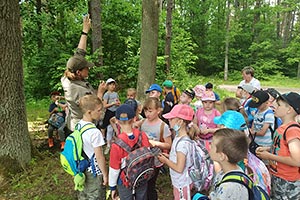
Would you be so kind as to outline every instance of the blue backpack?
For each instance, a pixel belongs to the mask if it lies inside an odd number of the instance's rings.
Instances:
[[[246,174],[242,172],[234,171],[236,172],[230,172],[225,175],[222,179],[221,182],[216,185],[216,188],[220,186],[222,183],[229,182],[233,182],[238,183],[243,185],[247,188],[248,192],[248,199],[251,200],[270,200],[270,198],[266,191],[265,191],[259,186],[254,184],[252,180]]]
[[[64,149],[61,153],[60,156],[61,165],[66,172],[74,176],[81,172],[83,172],[90,166],[92,166],[92,170],[95,177],[96,175],[96,171],[94,163],[94,153],[91,159],[89,159],[87,155],[84,153],[83,148],[82,134],[88,130],[90,129],[94,129],[96,128],[95,124],[91,123],[86,124],[82,127],[81,127],[80,123],[76,124],[74,132],[67,137]]]

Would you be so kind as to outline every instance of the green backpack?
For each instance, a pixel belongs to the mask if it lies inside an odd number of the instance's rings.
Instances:
[[[66,142],[63,150],[60,155],[60,161],[63,168],[66,172],[74,176],[81,172],[84,172],[90,165],[90,160],[84,152],[83,149],[83,145],[82,136],[87,130],[96,128],[95,124],[91,123],[85,124],[82,128],[81,125],[80,123],[76,124],[74,132],[71,134],[66,138]],[[91,165],[93,170],[93,174],[95,175],[94,170],[95,172],[95,166]],[[92,162],[94,159],[93,160],[94,154],[91,159]]]

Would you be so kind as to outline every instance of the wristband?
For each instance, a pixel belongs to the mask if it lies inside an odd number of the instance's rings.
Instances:
[[[88,33],[87,33],[83,31],[82,30],[81,35],[86,35],[87,37]]]

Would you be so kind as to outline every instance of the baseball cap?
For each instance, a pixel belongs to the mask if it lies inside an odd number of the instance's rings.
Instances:
[[[277,99],[280,95],[280,94],[276,89],[272,88],[267,88],[265,91],[269,94],[275,99]]]
[[[220,116],[215,117],[214,119],[214,123],[219,125],[223,125],[227,128],[229,128],[239,130],[243,130],[247,128],[246,122],[242,114],[239,112],[232,110],[227,110]]]
[[[202,96],[201,99],[203,101],[216,101],[215,94],[211,91],[204,91]]]
[[[170,80],[165,80],[162,85],[163,86],[169,88],[171,88],[173,86],[173,82]]]
[[[186,94],[192,99],[194,99],[195,95],[195,93],[193,89],[187,89],[182,92]]]
[[[250,94],[252,94],[255,90],[255,89],[252,85],[248,84],[244,84],[238,87],[244,90]]]
[[[205,88],[208,89],[209,89],[213,88],[213,84],[209,82],[205,84]]]
[[[157,84],[152,84],[148,89],[147,91],[146,89],[146,94],[154,90],[159,91],[157,92],[162,92],[162,91],[161,87]]]
[[[131,106],[134,111],[136,112],[138,105],[137,101],[133,99],[129,98],[125,100],[124,103],[125,104]]]
[[[114,79],[110,78],[108,80],[107,78],[106,84],[113,83],[111,82],[116,82]]]
[[[90,68],[94,66],[95,65],[91,62],[88,62],[85,58],[85,57],[79,55],[75,55],[73,56],[68,60],[67,65],[67,70],[68,68],[70,72],[74,73],[78,70],[81,70],[85,68]]]
[[[127,121],[134,118],[135,117],[135,113],[133,109],[130,105],[124,104],[123,104],[117,108],[115,116],[118,120],[123,121]]]
[[[250,102],[249,103],[249,107],[256,108],[263,104],[264,102],[268,101],[269,97],[268,93],[266,91],[260,90],[252,94],[252,98]]]
[[[176,117],[181,118],[181,119],[190,121],[193,120],[194,114],[194,112],[192,108],[188,105],[182,104],[178,104],[180,105],[175,105],[169,113],[163,115],[163,116],[165,119],[169,119],[176,118]]]
[[[298,93],[292,92],[288,92],[290,93],[286,93],[279,96],[279,98],[283,99],[286,102],[295,110],[297,114],[300,114],[300,95]]]
[[[195,93],[195,96],[200,97],[202,97],[203,93],[206,89],[205,86],[201,85],[196,85],[193,89]]]

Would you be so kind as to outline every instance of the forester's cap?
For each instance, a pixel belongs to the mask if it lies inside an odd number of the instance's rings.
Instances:
[[[110,78],[108,80],[107,78],[106,84],[109,84],[113,82],[116,82],[114,79]]]
[[[205,84],[205,88],[208,89],[212,89],[213,88],[213,84],[209,82]]]
[[[135,113],[133,109],[130,105],[124,104],[123,104],[117,108],[115,116],[118,120],[123,121],[127,121],[134,118],[135,117]]]
[[[194,99],[195,95],[195,93],[193,89],[187,89],[183,91],[184,93],[188,95],[191,99]]]
[[[162,85],[163,86],[169,88],[173,87],[173,82],[170,80],[165,80]]]
[[[252,93],[256,90],[255,89],[252,85],[248,84],[244,84],[241,86],[239,87],[244,90],[250,94],[254,94]]]
[[[288,92],[290,93],[286,93],[279,96],[279,98],[283,99],[285,101],[295,110],[297,114],[300,114],[300,95],[298,93],[292,92]]]
[[[162,91],[161,87],[157,84],[152,84],[148,89],[147,91],[146,89],[146,94],[154,90],[155,90],[161,93]]]
[[[214,119],[214,123],[219,125],[223,125],[227,128],[229,128],[239,130],[243,130],[247,128],[247,126],[245,120],[245,119],[241,113],[233,110],[227,110],[220,116],[215,117]]]
[[[191,121],[193,120],[194,112],[192,108],[188,105],[182,104],[178,104],[180,105],[175,105],[169,113],[163,115],[164,118],[166,119],[170,119],[178,117],[179,118],[184,120]]]
[[[252,98],[250,102],[249,103],[249,107],[256,108],[258,107],[267,101],[268,101],[269,97],[268,93],[264,91],[260,90],[258,91],[256,91],[253,95],[252,93]]]
[[[81,70],[85,68],[90,68],[94,66],[95,65],[91,62],[89,62],[85,59],[86,58],[80,55],[75,55],[73,56],[68,60],[67,64],[67,68],[70,72],[74,73],[78,70]]]

